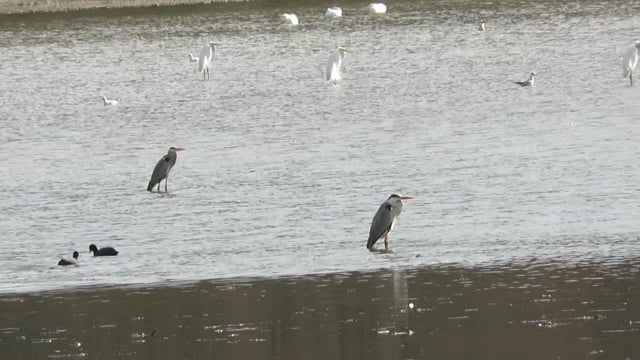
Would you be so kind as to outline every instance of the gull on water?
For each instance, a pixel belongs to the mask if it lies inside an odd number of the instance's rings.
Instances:
[[[534,85],[535,81],[535,77],[536,73],[535,72],[531,72],[529,78],[525,81],[518,81],[514,83],[517,84],[523,87]]]
[[[290,25],[297,25],[299,24],[299,20],[296,14],[290,13],[283,13],[281,16],[282,21]]]
[[[486,29],[485,23],[483,22],[481,23],[480,24],[478,30],[482,32],[484,32]]]
[[[381,3],[372,3],[368,5],[368,9],[370,13],[375,14],[383,14],[387,12],[387,7],[385,4]]]
[[[333,18],[342,17],[342,9],[339,7],[330,7],[326,10],[325,15],[326,17]]]
[[[120,99],[107,99],[107,97],[106,96],[102,96],[104,106],[108,106],[117,105],[120,101]]]

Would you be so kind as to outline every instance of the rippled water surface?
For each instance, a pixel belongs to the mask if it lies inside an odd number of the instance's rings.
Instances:
[[[385,16],[367,15],[364,2],[345,2],[343,19],[330,21],[322,17],[327,4],[266,2],[39,16],[3,17],[0,23],[0,148],[2,152],[0,219],[0,292],[20,292],[92,285],[156,283],[237,277],[284,276],[456,264],[470,267],[531,261],[616,263],[640,256],[639,203],[640,86],[631,86],[621,77],[620,56],[623,48],[640,36],[637,31],[638,2],[429,2],[392,2]],[[369,253],[365,248],[370,221],[380,202],[394,191],[412,195],[390,238],[393,254]],[[169,196],[144,191],[155,162],[173,145],[185,147],[171,176]],[[186,57],[210,40],[220,41],[211,81],[204,81]],[[334,86],[326,83],[320,73],[333,48],[339,44],[349,47],[343,81]],[[87,250],[90,243],[115,246],[122,252],[116,258],[91,258]],[[56,262],[79,249],[81,267],[58,268]],[[292,28],[278,23],[279,12],[297,12],[301,25]],[[512,82],[524,79],[531,70],[538,74],[534,88],[520,88]],[[100,95],[122,99],[118,106],[104,107]],[[487,32],[477,31],[479,21],[487,22]]]

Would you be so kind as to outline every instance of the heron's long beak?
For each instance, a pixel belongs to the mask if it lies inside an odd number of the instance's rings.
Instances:
[[[412,196],[400,196],[400,199],[403,200],[407,200],[414,199],[414,197]]]
[[[187,149],[185,148],[177,147],[176,146],[175,151],[182,151]]]

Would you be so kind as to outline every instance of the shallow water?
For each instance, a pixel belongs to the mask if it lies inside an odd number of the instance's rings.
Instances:
[[[0,351],[11,359],[81,358],[102,359],[192,359],[215,358],[288,359],[470,359],[635,359],[640,353],[640,344],[636,341],[640,327],[638,275],[640,264],[636,261],[616,264],[586,264],[567,266],[559,264],[512,264],[500,267],[461,268],[450,266],[403,270],[387,270],[250,281],[201,282],[163,287],[123,287],[108,289],[5,296],[1,298]]]
[[[636,38],[637,4],[626,2],[588,2],[486,3],[401,1],[390,5],[387,16],[367,16],[364,2],[345,3],[343,20],[327,21],[322,14],[328,4],[294,3],[226,4],[172,8],[3,17],[0,23],[0,48],[3,52],[0,70],[0,149],[5,156],[1,170],[0,293],[51,290],[78,286],[144,284],[226,278],[287,276],[454,264],[468,267],[535,262],[616,264],[640,256],[638,166],[638,88],[622,80],[619,59],[623,47]],[[370,253],[364,250],[370,221],[380,202],[394,191],[412,195],[390,239],[393,254]],[[144,190],[155,163],[172,145],[185,147],[170,178],[170,195],[150,194]],[[186,57],[210,40],[220,41],[211,81],[204,81]],[[336,44],[350,47],[343,81],[335,86],[324,82],[320,71]],[[117,246],[121,253],[117,258],[89,258],[90,244]],[[81,251],[79,268],[57,268],[58,259],[75,250]],[[297,12],[301,26],[289,27],[278,23],[279,12]],[[512,83],[526,78],[531,70],[538,74],[536,87],[521,89]],[[100,95],[121,99],[119,106],[103,107]],[[487,32],[476,31],[479,21],[487,22]]]

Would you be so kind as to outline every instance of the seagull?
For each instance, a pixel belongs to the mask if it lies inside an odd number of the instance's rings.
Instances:
[[[298,17],[295,14],[291,13],[285,13],[281,15],[281,19],[286,23],[290,25],[298,25],[299,23]]]
[[[523,87],[534,85],[536,72],[531,72],[529,78],[525,81],[520,81],[514,83],[517,84]]]
[[[111,100],[106,98],[106,96],[102,96],[104,106],[108,106],[117,105],[120,101],[120,99]]]
[[[368,9],[370,13],[375,14],[383,14],[387,12],[387,7],[385,4],[381,3],[372,3],[368,5]]]
[[[198,62],[198,58],[194,57],[192,53],[187,54],[189,55],[189,58],[190,62]]]
[[[325,15],[326,17],[333,18],[342,17],[342,9],[339,7],[330,7],[326,10]]]
[[[486,29],[485,24],[483,21],[481,24],[480,22],[479,28],[478,30],[482,32],[484,32]]]

